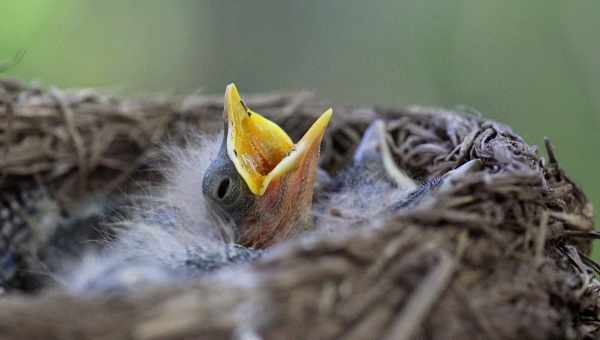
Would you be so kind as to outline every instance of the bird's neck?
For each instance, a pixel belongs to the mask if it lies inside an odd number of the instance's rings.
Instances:
[[[300,163],[300,167],[279,178],[274,179],[265,193],[256,203],[255,210],[246,218],[253,219],[243,223],[254,227],[242,232],[240,243],[246,246],[261,248],[267,247],[275,243],[292,238],[304,231],[313,228],[311,211],[316,173],[316,163],[319,157],[312,157]]]

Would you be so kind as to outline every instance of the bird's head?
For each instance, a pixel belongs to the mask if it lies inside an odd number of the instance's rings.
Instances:
[[[332,114],[331,108],[324,112],[297,143],[293,142],[286,132],[275,123],[248,108],[242,100],[234,84],[229,84],[226,89],[224,111],[225,128],[223,142],[219,152],[206,171],[203,181],[203,193],[214,216],[233,226],[234,239],[243,246],[264,247],[288,238],[310,225],[310,211],[321,141]]]

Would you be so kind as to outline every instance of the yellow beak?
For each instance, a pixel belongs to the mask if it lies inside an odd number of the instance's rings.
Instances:
[[[234,164],[236,169],[254,195],[262,196],[274,179],[279,178],[297,169],[302,160],[306,159],[306,154],[314,150],[315,144],[320,144],[322,138],[332,116],[332,108],[325,111],[309,129],[299,142],[294,144],[285,131],[276,124],[259,114],[249,109],[242,100],[234,83],[227,85],[225,96],[225,114],[228,122],[227,137],[227,154]]]

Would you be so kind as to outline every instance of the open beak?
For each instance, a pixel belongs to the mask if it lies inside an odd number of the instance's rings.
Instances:
[[[298,143],[294,144],[285,131],[276,124],[259,114],[249,109],[242,100],[235,85],[230,83],[226,88],[225,99],[225,112],[228,123],[227,148],[227,153],[252,193],[258,196],[264,195],[269,185],[274,179],[279,178],[296,169],[301,168],[301,164],[311,158],[318,157],[319,150],[313,146],[319,146],[327,126],[332,116],[332,110],[328,109],[311,127]]]
[[[262,247],[290,237],[309,224],[313,190],[322,139],[332,115],[331,108],[324,112],[297,143],[293,142],[286,132],[275,123],[248,108],[242,100],[235,85],[231,83],[226,87],[224,116],[227,121],[226,153],[253,196],[253,209],[240,222],[240,244]]]

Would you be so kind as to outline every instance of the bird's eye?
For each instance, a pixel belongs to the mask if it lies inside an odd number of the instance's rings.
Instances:
[[[215,195],[218,199],[222,200],[226,197],[229,192],[231,181],[228,177],[224,177],[219,183],[217,187],[216,195]]]
[[[210,197],[221,206],[224,210],[235,209],[241,194],[240,189],[241,179],[233,177],[227,174],[220,174],[207,184]]]
[[[209,209],[224,221],[232,221],[236,226],[246,216],[254,201],[254,196],[250,191],[243,179],[239,174],[233,163],[229,158],[226,152],[226,144],[224,141],[218,155],[210,164],[204,174],[202,182],[202,192],[208,204]]]

